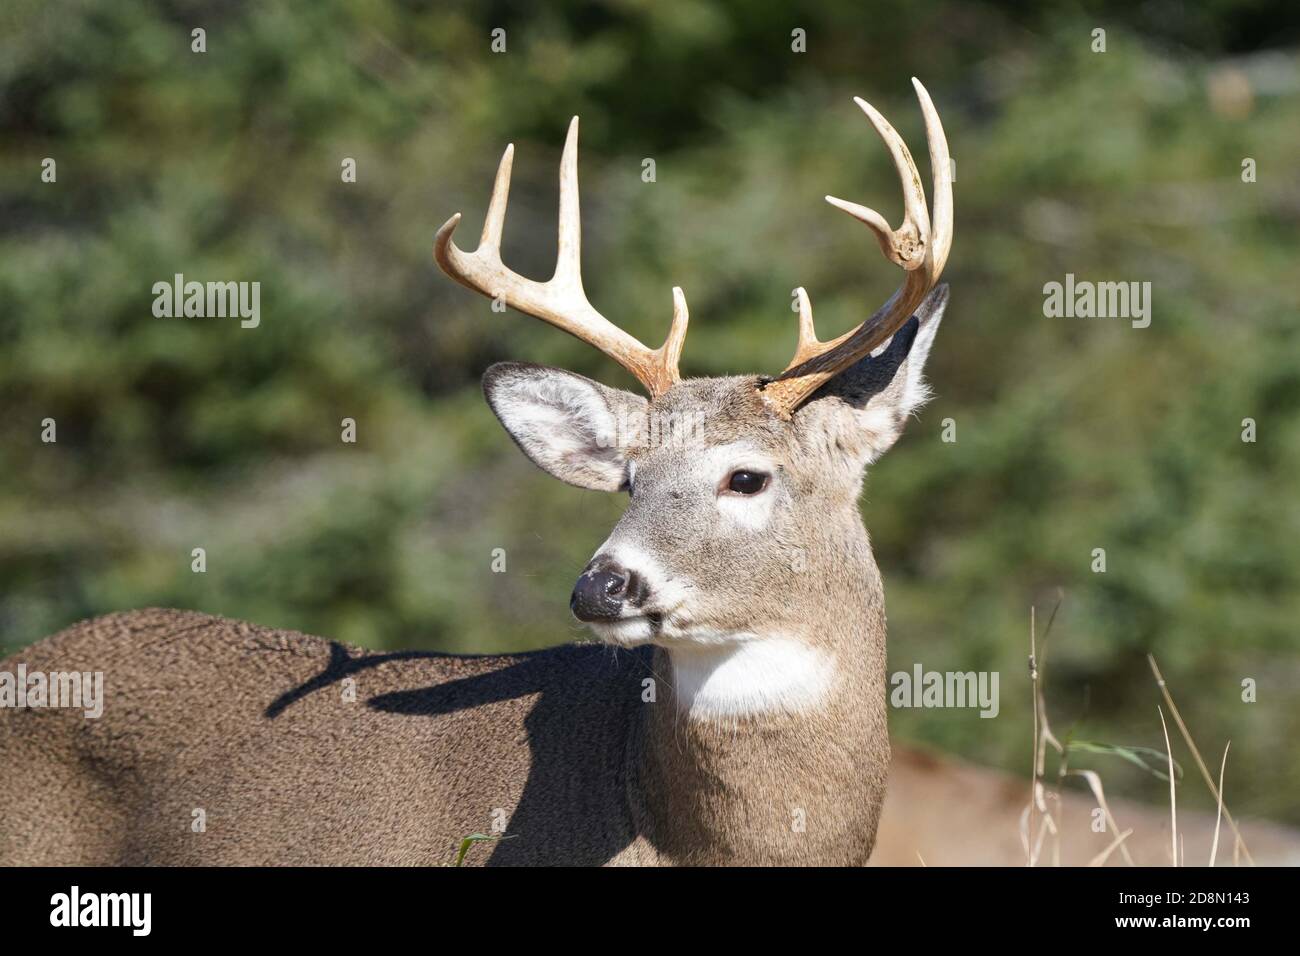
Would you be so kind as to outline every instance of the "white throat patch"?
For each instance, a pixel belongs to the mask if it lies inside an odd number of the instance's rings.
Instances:
[[[826,700],[835,677],[834,662],[831,656],[792,638],[745,635],[741,639],[710,645],[674,645],[668,649],[673,666],[678,704],[691,718],[706,720],[746,716],[780,711],[797,713],[815,709]]]

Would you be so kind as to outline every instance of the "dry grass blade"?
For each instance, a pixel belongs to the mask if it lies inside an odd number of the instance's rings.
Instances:
[[[1118,826],[1113,816],[1106,800],[1100,776],[1095,771],[1087,770],[1076,770],[1069,773],[1085,778],[1104,815],[1107,824],[1111,831],[1116,834],[1117,838],[1114,844],[1100,855],[1103,860],[1117,847],[1121,850],[1122,855],[1129,866],[1134,866],[1135,864],[1126,846],[1122,845],[1123,837],[1132,832],[1131,829],[1120,835]]]
[[[1021,813],[1019,824],[1019,833],[1022,846],[1026,853],[1031,867],[1035,865],[1041,855],[1044,842],[1049,833],[1056,838],[1058,831],[1044,798],[1049,794],[1045,787],[1039,786],[1034,797]],[[1030,809],[1036,805],[1042,817],[1037,830],[1037,836],[1031,840],[1030,823]]]
[[[1028,866],[1033,867],[1036,861],[1035,856],[1030,848],[1029,835],[1033,829],[1033,813],[1037,797],[1040,775],[1040,737],[1038,723],[1039,675],[1036,658],[1036,626],[1035,607],[1031,605],[1031,646],[1028,664],[1031,682],[1033,704],[1031,774],[1031,789],[1030,800],[1026,810],[1027,817],[1024,822],[1023,844],[1028,856]]]
[[[1132,834],[1133,830],[1131,828],[1120,833],[1116,838],[1106,849],[1091,860],[1088,865],[1090,867],[1099,867],[1104,865],[1106,861],[1116,848],[1120,848],[1127,857],[1127,850],[1123,845],[1128,836]],[[1128,862],[1132,865],[1131,858]]]
[[[1022,843],[1028,856],[1028,866],[1036,866],[1042,843],[1042,834],[1048,830],[1056,836],[1058,829],[1055,824],[1047,828],[1040,828],[1040,837],[1032,850],[1029,841],[1029,836],[1033,831],[1033,814],[1036,807],[1043,812],[1047,812],[1042,796],[1043,791],[1042,780],[1045,770],[1046,747],[1050,743],[1059,754],[1064,754],[1064,748],[1052,733],[1047,720],[1044,695],[1041,688],[1040,679],[1046,654],[1046,641],[1063,600],[1063,594],[1059,594],[1044,632],[1044,646],[1042,660],[1038,654],[1036,627],[1036,608],[1031,606],[1030,654],[1028,664],[1032,695],[1033,711],[1033,758],[1030,801],[1022,820]],[[1055,851],[1059,859],[1059,839]]]
[[[1165,720],[1162,709],[1158,708],[1165,739],[1169,768],[1170,798],[1171,820],[1172,829],[1171,836],[1171,847],[1172,865],[1176,867],[1179,865],[1178,839],[1176,807],[1176,785],[1171,748]]]
[[[1218,792],[1218,809],[1216,817],[1216,823],[1208,867],[1213,868],[1216,860],[1220,831],[1220,826],[1223,814],[1223,782],[1227,756],[1230,745],[1230,740],[1225,747],[1220,770]]]
[[[1153,655],[1148,654],[1148,661],[1164,699],[1208,787],[1217,800],[1221,800],[1220,793],[1213,781],[1195,743],[1190,734],[1170,693]],[[1228,808],[1223,806],[1223,816],[1228,822],[1235,836],[1234,856],[1240,849],[1249,864],[1254,865],[1254,861]]]

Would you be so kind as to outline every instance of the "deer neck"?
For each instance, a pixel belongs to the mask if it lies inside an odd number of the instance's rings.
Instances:
[[[878,572],[870,562],[846,603],[837,601],[829,614],[810,613],[799,629],[741,634],[726,643],[655,650],[654,671],[666,687],[656,703],[646,706],[629,770],[633,809],[643,835],[659,854],[679,863],[863,863],[871,850],[889,759],[885,709],[884,611]]]

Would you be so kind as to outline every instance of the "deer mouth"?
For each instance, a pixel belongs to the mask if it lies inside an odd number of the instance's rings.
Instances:
[[[643,611],[608,621],[592,622],[588,625],[602,641],[619,646],[632,647],[654,642],[663,632],[664,613]]]
[[[717,647],[753,641],[756,637],[755,632],[715,626],[694,619],[683,611],[683,606],[679,604],[669,609],[641,610],[613,620],[588,623],[594,634],[605,643],[626,648],[652,644],[666,648]]]

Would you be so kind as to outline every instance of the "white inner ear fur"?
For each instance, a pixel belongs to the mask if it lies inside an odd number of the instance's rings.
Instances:
[[[603,397],[589,382],[566,373],[548,370],[539,370],[524,374],[512,375],[493,390],[493,407],[501,421],[534,462],[553,475],[571,483],[600,490],[617,490],[623,485],[625,465],[624,451],[619,445],[618,419]]]
[[[935,315],[920,325],[900,373],[901,379],[898,404],[905,414],[909,414],[932,398],[932,393],[922,374],[941,321],[942,315]],[[872,356],[880,355],[892,342],[892,337],[873,351]]]
[[[880,458],[901,436],[907,418],[914,414],[933,396],[923,374],[925,363],[940,324],[941,314],[936,314],[920,325],[907,356],[890,383],[867,401],[865,407],[850,409],[851,421],[843,435],[845,447],[857,447],[861,466],[870,465]],[[892,337],[871,353],[879,357],[892,343]],[[825,426],[832,430],[838,427],[832,423]]]

